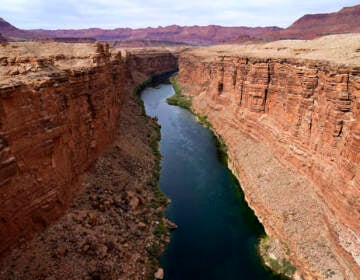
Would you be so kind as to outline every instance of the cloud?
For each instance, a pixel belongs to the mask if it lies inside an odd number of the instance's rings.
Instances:
[[[241,0],[215,1],[203,0],[185,0],[172,2],[163,0],[81,0],[1,0],[0,15],[11,23],[21,28],[29,29],[34,28],[45,28],[49,29],[64,28],[76,28],[99,27],[105,28],[128,27],[162,26],[174,24],[185,25],[199,25],[216,24],[230,26],[270,26],[275,25],[286,27],[303,14],[338,11],[341,7],[355,5],[359,1],[349,0],[337,0],[333,1],[323,0]]]

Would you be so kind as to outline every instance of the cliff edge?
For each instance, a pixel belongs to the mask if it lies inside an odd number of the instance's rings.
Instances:
[[[157,188],[159,159],[154,156],[159,135],[156,121],[144,116],[133,92],[134,88],[153,74],[176,69],[177,63],[176,50],[162,48],[142,50],[111,49],[107,44],[27,43],[8,43],[0,47],[0,203],[0,279],[46,279],[50,278],[89,279],[144,279],[154,268],[152,262],[168,239],[165,231],[155,230],[165,222],[162,215],[166,201]]]
[[[360,279],[360,143],[360,34],[321,37],[313,41],[280,41],[262,45],[232,46],[219,46],[207,48],[200,48],[181,54],[179,60],[179,80],[185,95],[191,96],[193,109],[202,115],[206,115],[216,131],[225,141],[229,154],[229,165],[239,179],[249,205],[253,208],[269,235],[280,249],[271,251],[271,258],[291,260],[297,267],[295,275],[299,279]]]

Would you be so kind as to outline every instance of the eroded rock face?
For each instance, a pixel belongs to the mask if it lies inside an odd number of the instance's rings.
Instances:
[[[0,215],[0,254],[17,241],[27,238],[53,221],[67,208],[74,194],[80,186],[79,177],[109,145],[114,139],[122,106],[127,106],[123,101],[124,93],[151,74],[176,68],[177,58],[167,50],[128,53],[124,51],[109,50],[107,45],[92,45],[82,44],[74,45],[54,43],[30,43],[26,45],[19,43],[0,47],[1,74],[0,97],[0,197],[1,204]]]
[[[248,202],[264,225],[268,234],[287,244],[289,249],[288,256],[298,267],[297,274],[309,279],[327,279],[331,274],[332,279],[358,279],[360,275],[360,173],[360,68],[313,60],[302,60],[294,58],[276,58],[270,55],[266,59],[266,51],[261,57],[222,52],[207,54],[203,52],[189,52],[181,55],[179,61],[179,81],[183,87],[185,94],[193,97],[193,108],[200,114],[207,115],[215,130],[225,141],[229,150],[230,166],[238,177],[243,188]]]

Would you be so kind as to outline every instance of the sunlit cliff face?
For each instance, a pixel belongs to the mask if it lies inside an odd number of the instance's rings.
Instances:
[[[204,48],[184,53],[179,60],[179,80],[185,94],[192,96],[193,108],[202,115],[206,115],[216,130],[224,139],[228,147],[231,166],[245,191],[248,202],[264,225],[269,236],[282,241],[284,249],[273,252],[279,258],[289,258],[299,267],[298,272],[308,279],[322,279],[330,273],[337,279],[358,277],[360,245],[355,234],[360,231],[358,206],[360,180],[356,177],[359,166],[359,134],[357,120],[360,116],[359,97],[359,71],[351,57],[356,53],[355,43],[359,43],[359,37],[344,36],[320,38],[313,42],[276,42],[262,46],[236,47],[232,46]]]

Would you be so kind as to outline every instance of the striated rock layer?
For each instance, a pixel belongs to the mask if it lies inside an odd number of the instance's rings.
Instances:
[[[131,53],[124,51],[109,50],[107,45],[44,43],[13,43],[0,48],[0,191],[0,253],[2,253],[17,241],[25,240],[59,217],[68,206],[73,196],[80,187],[80,176],[114,140],[119,122],[119,117],[124,104],[125,93],[152,74],[173,69],[177,67],[177,58],[168,50],[135,50]]]
[[[332,36],[319,41],[297,42],[288,41],[259,46],[235,47],[229,46],[197,49],[180,55],[179,62],[179,80],[185,94],[191,96],[193,109],[199,113],[208,117],[215,130],[224,140],[228,148],[230,166],[239,179],[249,204],[255,211],[270,236],[282,242],[284,254],[276,258],[289,258],[297,267],[296,276],[306,279],[360,279],[360,72],[356,46],[360,45],[360,37]],[[333,57],[326,56],[333,53]]]

